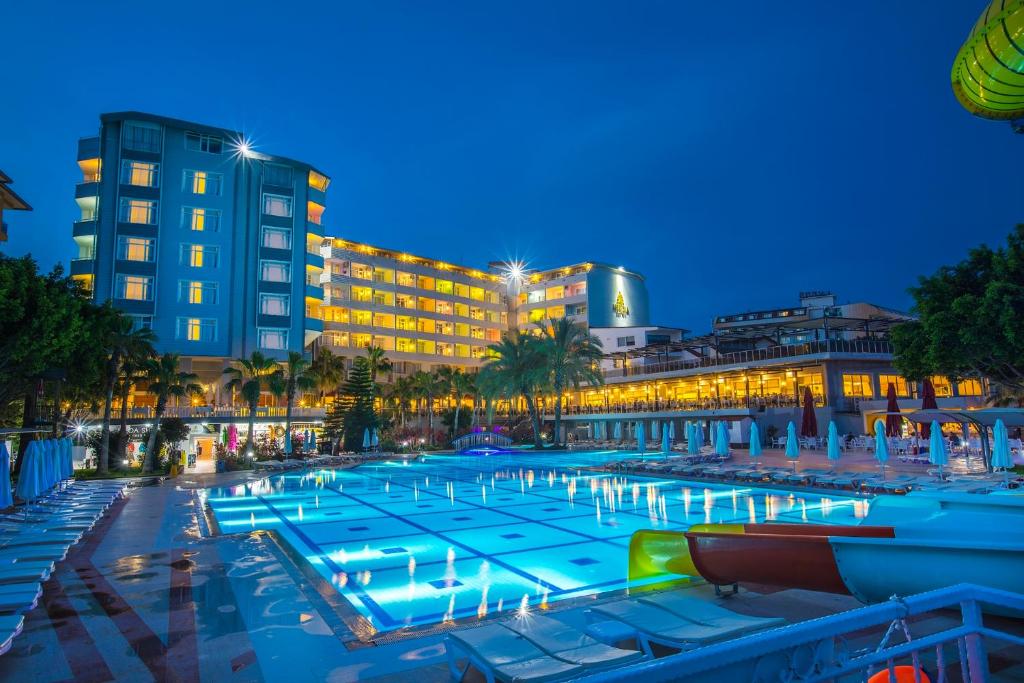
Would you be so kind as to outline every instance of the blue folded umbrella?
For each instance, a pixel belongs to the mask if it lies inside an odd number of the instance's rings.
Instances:
[[[13,505],[13,500],[10,473],[10,454],[5,442],[0,441],[0,509],[8,508]]]

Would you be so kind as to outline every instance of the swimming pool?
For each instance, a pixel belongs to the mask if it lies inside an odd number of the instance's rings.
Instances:
[[[627,554],[631,534],[640,529],[684,530],[695,523],[786,521],[800,523],[854,524],[866,511],[866,501],[837,495],[825,497],[810,493],[589,472],[581,468],[624,457],[620,451],[549,455],[524,452],[491,456],[426,456],[422,462],[388,462],[364,465],[352,470],[321,470],[280,474],[238,487],[208,490],[207,501],[223,533],[273,528],[353,605],[378,632],[487,614],[627,588]]]

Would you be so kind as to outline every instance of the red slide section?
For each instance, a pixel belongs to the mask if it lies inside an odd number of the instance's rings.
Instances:
[[[740,582],[758,583],[786,588],[795,588],[843,594],[849,593],[838,572],[829,537],[844,536],[894,538],[893,527],[869,526],[836,526],[789,524],[746,524],[740,533],[725,531],[697,531],[685,533],[689,548],[690,558],[702,577],[716,585],[728,585]]]

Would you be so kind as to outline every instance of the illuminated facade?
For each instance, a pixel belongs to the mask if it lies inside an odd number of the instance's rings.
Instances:
[[[306,348],[322,333],[322,322],[312,314],[322,303],[320,243],[324,233],[321,225],[329,179],[308,164],[252,151],[239,132],[135,112],[102,115],[99,136],[79,140],[78,162],[83,175],[75,194],[82,216],[72,227],[79,254],[71,263],[71,274],[91,290],[96,301],[108,301],[157,334],[157,349],[181,354],[193,371],[219,374],[226,359],[241,357],[257,350],[277,359]]]
[[[481,366],[488,345],[498,342],[509,328],[530,329],[537,320],[567,317],[596,331],[598,327],[626,327],[646,321],[648,302],[641,275],[601,264],[586,263],[547,271],[528,271],[510,276],[504,264],[493,264],[485,271],[337,238],[326,238],[321,246],[326,265],[321,279],[325,297],[317,312],[324,324],[324,333],[318,344],[348,359],[361,354],[370,344],[382,348],[393,364],[393,374],[402,375],[447,364],[470,369]]]

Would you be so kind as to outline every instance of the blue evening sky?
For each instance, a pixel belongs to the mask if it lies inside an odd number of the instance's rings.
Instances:
[[[834,289],[843,301],[864,300],[907,308],[907,286],[980,242],[998,243],[1023,216],[1019,167],[1024,141],[1004,124],[972,118],[954,100],[948,79],[953,56],[987,0],[823,2],[819,0],[706,2],[324,2],[14,2],[4,10],[4,83],[0,109],[0,165],[35,212],[8,214],[12,238],[2,249],[11,254],[33,253],[45,268],[72,258],[76,140],[96,133],[100,112],[135,109],[247,131],[264,151],[309,161],[332,177],[325,220],[330,234],[474,266],[517,255],[542,268],[589,260],[627,266],[647,276],[654,322],[706,331],[714,314],[792,304],[801,289]]]

